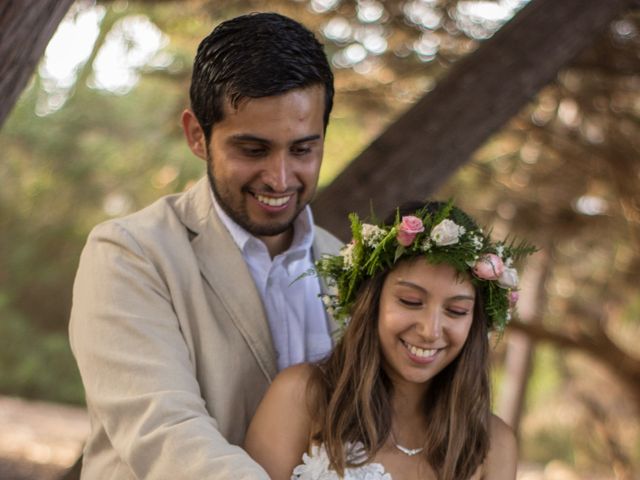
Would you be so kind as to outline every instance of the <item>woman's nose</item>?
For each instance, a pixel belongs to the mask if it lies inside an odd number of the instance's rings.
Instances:
[[[416,324],[416,329],[419,334],[427,340],[430,341],[439,339],[442,335],[442,316],[440,312],[436,311],[428,310],[424,314]]]

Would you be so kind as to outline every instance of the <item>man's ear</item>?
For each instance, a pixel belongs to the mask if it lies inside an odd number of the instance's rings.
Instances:
[[[203,130],[195,115],[192,110],[188,109],[183,111],[181,118],[182,127],[190,150],[198,157],[206,161],[207,157],[207,151],[206,138]]]

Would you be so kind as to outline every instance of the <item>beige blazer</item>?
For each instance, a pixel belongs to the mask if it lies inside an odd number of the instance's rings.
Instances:
[[[85,449],[82,478],[91,480],[166,479],[268,479],[266,473],[240,448],[250,419],[276,371],[276,360],[269,329],[259,294],[240,252],[213,209],[207,179],[203,179],[187,192],[163,198],[138,213],[98,225],[91,233],[82,254],[74,288],[70,327],[70,341],[85,387],[91,430]],[[335,253],[341,244],[336,238],[318,227],[312,253],[317,258],[324,252]]]

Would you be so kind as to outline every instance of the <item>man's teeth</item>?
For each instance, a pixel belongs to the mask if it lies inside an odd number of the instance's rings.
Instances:
[[[255,198],[260,202],[270,206],[277,207],[281,206],[285,204],[290,200],[291,196],[274,198],[257,194],[256,193]]]
[[[412,354],[419,357],[424,358],[432,357],[433,356],[437,353],[438,349],[422,349],[420,348],[404,342],[405,345]]]

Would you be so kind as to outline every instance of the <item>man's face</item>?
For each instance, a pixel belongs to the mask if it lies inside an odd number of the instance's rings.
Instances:
[[[226,103],[224,120],[214,124],[207,153],[208,171],[216,198],[223,210],[237,223],[252,234],[259,237],[285,235],[298,214],[312,199],[316,190],[323,152],[324,132],[323,118],[324,108],[324,88],[319,86],[293,90],[281,95],[243,100],[236,110]]]

